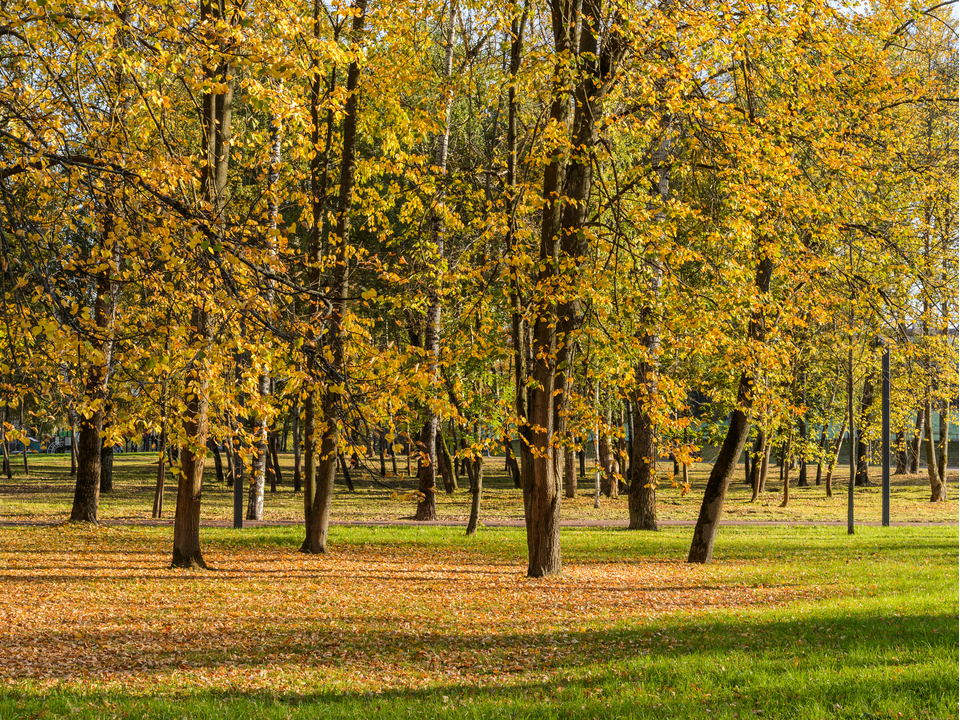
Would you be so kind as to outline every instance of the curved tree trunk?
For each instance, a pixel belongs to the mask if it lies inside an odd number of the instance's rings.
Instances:
[[[917,413],[913,439],[911,442],[911,454],[909,471],[911,475],[919,473],[919,467],[921,451],[921,446],[924,433],[924,421],[926,413],[925,406],[922,406]]]
[[[755,379],[751,374],[744,372],[739,381],[737,395],[737,408],[731,415],[728,430],[708,479],[687,562],[709,563],[712,559],[714,545],[725,498],[738,459],[745,445],[749,428],[749,422],[746,412],[750,409],[752,402],[751,389]],[[761,297],[769,292],[773,269],[773,263],[771,258],[761,254],[757,267],[755,281],[756,290]],[[751,317],[748,333],[749,341],[762,342],[765,336],[762,308]]]

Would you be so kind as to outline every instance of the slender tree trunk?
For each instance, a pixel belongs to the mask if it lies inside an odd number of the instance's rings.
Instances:
[[[471,505],[470,514],[466,530],[466,536],[474,535],[478,527],[482,490],[483,471],[482,456],[478,455],[474,458],[468,458],[466,468],[470,485],[471,501]]]
[[[207,445],[208,450],[212,452],[214,460],[216,480],[218,484],[224,484],[225,480],[222,456],[221,456],[218,443],[213,439],[209,437]]]
[[[166,465],[167,421],[167,403],[168,383],[166,377],[163,382],[161,394],[161,430],[157,445],[158,459],[158,466],[156,478],[155,494],[152,511],[152,517],[158,519],[162,517],[163,507],[163,498],[165,489]]]
[[[861,399],[858,439],[856,450],[856,460],[857,464],[856,475],[856,487],[870,486],[868,467],[868,450],[867,431],[871,423],[871,410],[874,394],[873,376],[868,375],[864,381]]]
[[[113,492],[113,474],[114,452],[114,445],[105,439],[101,440],[101,477],[100,479],[101,493],[109,492]]]
[[[750,373],[744,372],[740,378],[737,394],[737,409],[732,413],[728,430],[708,480],[687,562],[709,563],[712,559],[714,545],[725,498],[738,459],[743,450],[749,430],[749,421],[746,413],[752,405],[751,389],[755,379]],[[757,268],[755,282],[756,291],[762,298],[769,292],[774,263],[768,256],[761,255]],[[758,310],[751,318],[748,333],[749,341],[761,343],[765,337],[762,310]]]
[[[293,479],[294,491],[296,493],[302,491],[302,465],[300,423],[300,394],[298,393],[294,399],[291,422],[292,426],[294,461]]]
[[[826,477],[825,481],[826,497],[832,497],[832,481],[834,470],[839,458],[839,454],[841,449],[847,425],[847,419],[845,418],[841,425],[841,427],[832,449]]]
[[[565,493],[566,497],[572,499],[576,497],[577,483],[577,479],[575,465],[575,452],[572,446],[564,446],[564,470],[563,477]]]
[[[946,485],[941,479],[937,468],[935,444],[932,429],[932,404],[928,398],[925,405],[924,420],[924,427],[926,459],[928,476],[931,488],[931,502],[942,502],[947,500]]]
[[[506,462],[508,466],[516,489],[522,488],[520,468],[517,458],[513,451],[512,442],[510,438],[505,435],[504,439]]]
[[[26,437],[23,443],[23,457],[24,471],[26,476],[30,475],[28,458],[30,443],[29,437]],[[24,401],[21,397],[19,409],[19,420],[21,432],[26,436],[28,436],[24,418]],[[943,427],[943,423],[941,423],[941,427]]]
[[[919,467],[921,451],[921,443],[924,433],[925,407],[922,406],[917,412],[915,428],[913,439],[911,445],[910,474],[919,474]]]
[[[452,461],[446,440],[438,424],[437,432],[435,440],[437,451],[437,464],[440,471],[446,494],[453,494],[458,489]]]
[[[277,443],[277,433],[274,431],[268,434],[268,448],[270,460],[271,482],[271,492],[277,492],[278,485],[282,484],[282,477],[279,462]]]
[[[77,470],[77,455],[78,435],[76,430],[77,422],[77,416],[72,407],[69,412],[70,422],[70,432],[71,444],[70,448],[71,458],[71,464],[70,475],[75,477]]]
[[[761,490],[761,475],[763,468],[764,459],[767,447],[766,437],[762,429],[758,429],[757,436],[754,445],[754,451],[755,455],[750,477],[750,483],[752,491],[752,495],[751,502],[756,503],[759,498]]]
[[[209,420],[209,404],[210,362],[207,357],[212,339],[210,311],[205,298],[194,304],[191,310],[190,349],[193,360],[185,379],[183,426],[186,440],[181,455],[175,520],[172,565],[176,567],[207,567],[201,552],[199,534],[203,476]],[[225,54],[219,59],[210,61],[201,68],[203,75],[217,90],[202,95],[202,150],[205,157],[200,182],[204,212],[218,232],[223,232],[232,130],[232,113],[235,69]],[[225,22],[237,22],[226,17],[223,6],[210,0],[200,0],[200,20],[212,46],[223,48],[226,43],[218,27]],[[197,266],[197,284],[201,284],[209,271],[209,256],[202,255]]]
[[[793,440],[792,431],[788,438],[785,450],[785,461],[783,464],[783,495],[780,507],[787,507],[789,500],[789,484],[790,468],[791,464],[790,460],[792,452],[792,438]]]
[[[823,460],[823,456],[826,450],[827,442],[827,438],[828,422],[822,428],[818,445],[819,451],[817,465],[817,469],[815,481],[815,486],[820,486],[822,480]]]
[[[439,419],[432,406],[428,405],[426,412],[426,423],[421,435],[424,453],[419,474],[419,499],[415,516],[416,520],[427,521],[436,519],[436,492],[437,434],[439,430]],[[434,168],[442,179],[446,174],[452,107],[452,90],[449,86],[453,71],[453,35],[456,12],[456,0],[448,0],[445,33],[445,52],[441,79],[442,83],[444,119],[441,131],[435,139]],[[427,290],[428,307],[424,331],[424,348],[429,359],[431,377],[439,378],[440,325],[441,303],[439,288],[431,284]],[[430,226],[432,241],[437,258],[442,259],[444,255],[444,224],[439,208],[433,208],[430,214]]]
[[[359,110],[358,90],[361,68],[358,59],[349,64],[346,90],[347,98],[343,120],[340,183],[336,216],[335,259],[330,291],[333,301],[326,336],[334,358],[330,364],[334,373],[342,372],[344,357],[344,332],[343,325],[348,305],[349,271],[349,246],[356,163],[356,139]],[[321,429],[320,458],[315,483],[310,483],[312,469],[307,469],[308,487],[315,487],[315,492],[305,494],[312,495],[312,504],[306,514],[305,539],[300,549],[306,553],[326,553],[330,511],[334,487],[334,478],[339,449],[340,416],[342,399],[330,378],[322,396],[323,425]],[[355,0],[352,6],[354,13],[351,25],[351,43],[359,43],[366,19],[366,0]],[[314,20],[316,33],[319,37],[319,0],[315,0]]]
[[[948,402],[941,402],[939,410],[939,432],[940,438],[938,446],[937,461],[938,474],[942,485],[946,486],[946,473],[948,454],[949,432],[949,416],[950,410]]]
[[[909,460],[907,450],[905,430],[901,428],[897,430],[896,439],[896,449],[895,453],[896,461],[896,465],[894,475],[903,475],[907,473]]]
[[[2,419],[0,419],[0,448],[2,448],[3,460],[3,471],[8,480],[12,480],[12,469],[10,459],[10,452],[6,436],[6,426],[8,415],[8,408],[4,405]]]

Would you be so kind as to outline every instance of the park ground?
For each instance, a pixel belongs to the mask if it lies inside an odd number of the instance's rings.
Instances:
[[[846,517],[846,468],[840,468],[833,499],[824,498],[824,487],[793,488],[787,509],[773,488],[754,506],[738,482],[727,506],[727,519],[808,522],[804,525],[729,525],[720,531],[713,565],[685,564],[691,528],[667,524],[659,533],[637,533],[614,527],[567,527],[562,532],[564,572],[558,579],[525,579],[525,542],[522,528],[486,526],[469,539],[458,526],[333,526],[328,557],[296,553],[303,530],[294,524],[203,528],[201,540],[212,571],[170,570],[171,527],[135,525],[149,516],[153,486],[149,456],[117,456],[116,491],[102,498],[100,528],[66,523],[72,487],[65,457],[33,456],[30,477],[18,472],[0,490],[0,718],[368,718],[599,718],[958,718],[958,553],[957,502],[929,504],[923,476],[894,478],[891,518],[914,525],[885,528],[859,525],[851,537],[844,527],[822,524]],[[411,480],[355,472],[356,493],[338,487],[334,519],[387,522],[412,515]],[[493,523],[521,517],[514,491],[491,458],[482,517]],[[658,509],[663,520],[695,519],[705,468],[696,468],[690,492],[663,485]],[[564,516],[583,521],[625,519],[625,500],[604,499],[595,511],[590,483],[582,483],[577,499],[565,502]],[[294,522],[302,500],[290,490],[288,479],[265,503],[268,523]],[[211,481],[204,493],[204,518],[222,524],[230,518],[230,492]],[[879,520],[879,488],[869,486],[856,492],[858,521]],[[456,521],[466,515],[467,492],[438,497],[440,516]]]

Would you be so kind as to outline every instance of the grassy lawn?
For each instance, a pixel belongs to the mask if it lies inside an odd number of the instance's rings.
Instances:
[[[797,470],[791,473],[790,501],[787,508],[780,508],[782,487],[776,467],[772,467],[766,490],[759,503],[750,503],[751,491],[738,473],[725,506],[725,517],[734,520],[797,521],[845,520],[848,466],[842,465],[835,470],[832,498],[826,497],[825,486],[813,485],[816,465],[809,465],[810,487],[796,488]],[[25,476],[20,459],[15,457],[13,481],[0,477],[0,521],[34,520],[56,522],[69,518],[75,479],[69,475],[69,455],[30,455],[31,473]],[[412,517],[416,504],[416,479],[405,476],[406,462],[399,463],[400,476],[380,477],[378,463],[352,472],[356,492],[349,492],[338,474],[332,516],[334,520],[392,520]],[[150,518],[155,482],[156,456],[151,454],[116,454],[114,475],[115,491],[101,495],[100,520],[130,520]],[[954,522],[958,515],[956,469],[947,473],[949,503],[930,503],[927,474],[892,477],[891,520]],[[522,495],[505,474],[502,457],[485,459],[484,496],[480,521],[523,520]],[[691,491],[685,493],[663,476],[658,494],[658,517],[662,520],[696,520],[710,465],[697,463],[691,473]],[[594,508],[593,469],[588,465],[586,478],[580,478],[577,498],[562,500],[564,520],[613,520],[627,522],[626,497],[601,499],[601,508]],[[266,492],[263,517],[269,522],[302,522],[302,495],[292,492],[292,453],[281,454],[282,481],[277,493]],[[215,482],[212,460],[208,459],[201,520],[226,522],[232,520],[233,490]],[[881,517],[880,470],[871,467],[872,487],[856,489],[856,517],[858,521],[879,521]],[[457,494],[438,493],[438,513],[441,519],[465,521],[469,514],[470,497],[464,479]],[[171,471],[167,479],[164,505],[166,519],[172,519],[176,498],[176,480]],[[661,463],[662,473],[671,470],[670,463]]]
[[[925,476],[895,478],[892,519],[949,522],[947,527],[859,528],[852,538],[841,527],[724,527],[718,539],[714,565],[686,565],[691,528],[668,527],[655,534],[608,528],[570,528],[563,530],[564,576],[548,580],[525,579],[525,536],[520,529],[487,527],[470,539],[457,527],[332,527],[332,555],[310,558],[297,553],[303,528],[288,526],[202,530],[204,553],[211,572],[170,570],[170,527],[48,525],[0,528],[0,718],[492,718],[958,718],[958,551],[957,502],[929,504]],[[0,521],[62,522],[69,514],[73,485],[67,457],[31,456],[32,470],[0,485]],[[818,487],[793,489],[786,509],[774,489],[755,505],[741,482],[734,484],[726,518],[780,520],[840,520],[846,516],[846,468],[840,468],[832,500]],[[402,499],[415,480],[357,472],[353,494],[339,484],[333,512],[336,519],[393,519],[411,516],[414,501]],[[117,455],[114,492],[102,496],[101,519],[122,521],[149,518],[153,483],[151,455]],[[521,519],[521,498],[494,457],[488,461],[484,519]],[[695,519],[707,468],[697,466],[689,494],[664,484],[658,498],[661,519]],[[577,499],[564,502],[564,518],[626,520],[625,499],[606,499],[594,510],[591,483],[583,481]],[[266,499],[267,520],[297,521],[303,497],[291,492],[289,467],[284,486]],[[204,520],[231,518],[231,492],[214,482],[211,468],[204,496]],[[881,513],[879,487],[857,489],[857,519],[878,520]],[[441,518],[465,518],[469,495],[438,496]],[[175,498],[170,481],[165,518],[172,519]],[[956,496],[956,471],[949,490]]]
[[[593,528],[564,530],[565,574],[559,579],[533,581],[523,578],[525,541],[519,529],[488,529],[467,540],[459,528],[334,527],[334,554],[324,558],[298,555],[299,527],[203,530],[206,559],[217,569],[211,572],[169,570],[170,529],[144,527],[60,527],[1,528],[0,717],[152,718],[487,717],[956,718],[958,701],[957,528],[861,528],[853,538],[837,527],[724,528],[713,566],[685,565],[689,528],[671,528],[655,534]]]

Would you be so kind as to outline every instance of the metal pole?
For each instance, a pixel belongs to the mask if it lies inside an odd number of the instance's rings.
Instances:
[[[882,445],[882,527],[889,527],[890,523],[890,384],[890,348],[885,348],[882,360],[882,430],[883,434]]]
[[[853,535],[855,531],[854,526],[854,489],[857,464],[856,447],[856,431],[853,404],[854,385],[853,370],[853,351],[852,338],[848,354],[848,413],[849,435],[849,450],[850,470],[848,490],[847,525],[848,534]]]
[[[236,462],[242,462],[238,453],[234,453],[234,511],[233,528],[238,529],[243,529],[243,496],[244,484],[242,480],[243,473],[236,473]]]

